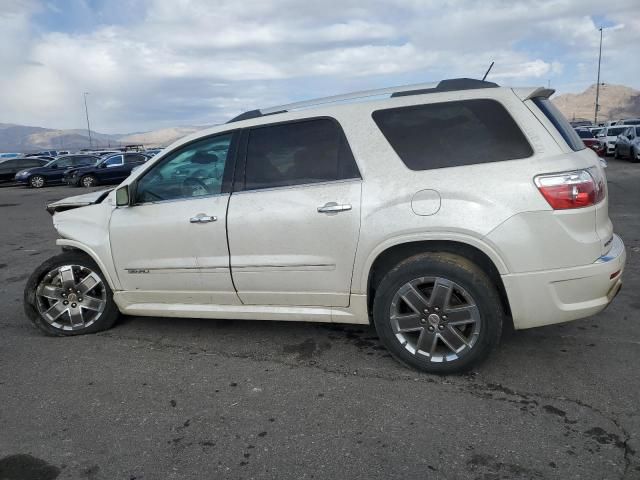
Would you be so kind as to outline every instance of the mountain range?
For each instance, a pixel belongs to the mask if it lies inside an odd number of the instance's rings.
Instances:
[[[89,137],[86,129],[55,129],[0,123],[0,152],[22,152],[26,153],[52,149],[73,151],[89,147]],[[133,144],[142,144],[146,147],[160,147],[168,145],[178,139],[202,129],[208,126],[180,126],[144,132],[125,134],[107,134],[91,131],[91,148],[110,148]]]
[[[613,120],[628,118],[640,118],[640,91],[621,85],[602,84],[600,87],[598,121]],[[576,94],[564,94],[552,97],[552,101],[569,120],[579,120],[584,119],[593,120],[594,116],[596,92],[596,84],[587,88],[584,92]]]
[[[34,152],[40,150],[78,150],[89,146],[87,131],[83,129],[68,129],[64,130],[0,123],[0,152]],[[92,148],[106,148],[134,144],[142,144],[146,147],[165,146],[182,137],[208,127],[204,126],[179,126],[144,132],[125,134],[104,134],[92,131]],[[625,86],[604,84],[600,88],[600,109],[598,117],[601,121],[613,119],[640,117],[640,91]],[[552,97],[552,101],[569,120],[593,119],[595,102],[596,88],[593,84],[583,92],[576,94],[564,94]]]

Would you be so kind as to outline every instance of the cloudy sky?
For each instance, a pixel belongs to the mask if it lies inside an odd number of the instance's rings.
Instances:
[[[466,76],[480,78],[492,60],[497,62],[488,79],[506,85],[550,85],[559,92],[580,92],[595,81],[600,26],[609,27],[604,33],[602,82],[640,87],[640,4],[638,0],[562,0],[540,1],[512,0],[357,0],[62,0],[58,1],[0,0],[0,122],[60,128],[82,128],[85,124],[82,92],[86,90],[93,129],[107,133],[122,133],[182,125],[207,125],[219,123],[245,110],[356,90]]]

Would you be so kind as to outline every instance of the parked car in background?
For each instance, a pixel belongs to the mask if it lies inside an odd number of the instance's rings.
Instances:
[[[39,167],[43,166],[48,162],[47,160],[33,157],[34,158],[22,158],[0,159],[0,182],[14,181],[16,173],[26,168]]]
[[[99,150],[91,152],[93,155],[97,155],[101,157],[110,156],[112,155],[121,153],[121,151],[119,150]]]
[[[617,123],[616,121],[616,125],[640,125],[640,120],[639,118],[635,118],[633,119],[629,119],[619,120]]]
[[[605,155],[613,155],[615,150],[615,145],[617,138],[627,127],[623,126],[610,126],[604,128],[602,132],[598,135],[598,139],[602,140],[605,146]]]
[[[115,184],[119,183],[128,177],[134,167],[141,165],[150,157],[141,153],[121,153],[114,155],[108,156],[102,159],[97,163],[93,165],[70,169],[66,171],[63,181],[69,185],[87,187],[91,187],[101,184]]]
[[[6,152],[4,153],[0,153],[0,159],[4,159],[15,158],[19,157],[22,155],[19,153],[10,152]]]
[[[25,155],[25,157],[42,157],[44,156],[55,157],[61,154],[55,150],[45,150],[47,151],[42,151]]]
[[[40,188],[46,185],[61,184],[65,171],[69,168],[94,164],[99,160],[99,157],[91,155],[81,155],[71,155],[59,157],[40,167],[30,168],[18,172],[15,176],[16,182],[35,188]]]
[[[596,137],[603,131],[604,127],[598,126],[596,127],[588,127],[592,134]]]
[[[628,158],[633,162],[640,161],[640,125],[631,125],[626,128],[617,138],[615,145],[614,154],[615,158]]]
[[[591,149],[595,151],[600,156],[604,155],[604,151],[605,151],[603,142],[596,138],[592,132],[587,128],[575,128],[576,132],[586,146]]]
[[[454,78],[439,83],[390,88],[337,97],[355,102],[336,104],[335,97],[246,112],[226,123],[191,135],[138,170],[113,191],[94,192],[48,204],[63,252],[42,262],[25,284],[24,303],[29,320],[48,335],[67,336],[97,332],[112,327],[119,313],[148,316],[311,321],[371,325],[388,350],[404,364],[431,373],[455,373],[474,367],[498,345],[504,324],[523,329],[584,318],[602,311],[619,292],[627,254],[609,219],[606,175],[597,156],[584,144],[548,97],[554,92],[547,88],[502,88],[492,82]],[[536,362],[536,352],[529,353],[527,361]]]
[[[152,148],[154,149],[149,149],[145,150],[145,154],[150,155],[148,156],[152,157],[156,155],[164,149],[161,148]]]

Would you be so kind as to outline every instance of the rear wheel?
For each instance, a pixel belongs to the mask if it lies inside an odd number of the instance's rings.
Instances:
[[[97,180],[95,176],[91,175],[86,175],[80,178],[80,185],[87,188],[95,186],[97,184]]]
[[[636,151],[634,147],[631,147],[630,150],[630,158],[631,162],[635,162],[634,163],[639,161],[637,152]]]
[[[47,260],[34,271],[26,284],[24,294],[24,306],[26,314],[35,326],[49,335],[66,336],[97,332],[111,327],[117,318],[119,313],[112,297],[112,292],[99,268],[89,256],[80,252],[65,252]]]
[[[617,145],[615,148],[614,146],[614,157],[615,159],[619,159],[621,158],[619,152]]]
[[[373,311],[375,327],[382,342],[398,360],[407,365],[429,373],[446,374],[463,372],[476,365],[487,356],[497,344],[501,335],[504,313],[496,287],[481,269],[465,258],[450,253],[430,253],[415,256],[403,261],[385,275],[377,289]]]
[[[45,179],[43,176],[39,175],[33,175],[29,180],[29,185],[33,188],[40,188],[44,186],[45,184]]]

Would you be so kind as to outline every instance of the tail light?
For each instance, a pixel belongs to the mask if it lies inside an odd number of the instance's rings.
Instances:
[[[604,174],[597,168],[592,168],[588,169],[545,175],[535,176],[534,181],[541,193],[553,209],[557,210],[582,208],[597,204],[605,198],[606,191]]]

